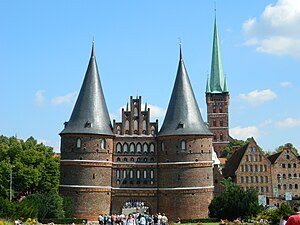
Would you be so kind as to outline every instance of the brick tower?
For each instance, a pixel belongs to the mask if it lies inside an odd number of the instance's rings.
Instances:
[[[168,212],[170,218],[174,218],[178,217],[183,218],[201,218],[208,217],[208,206],[213,196],[212,152],[212,134],[207,128],[203,120],[191,86],[187,72],[183,61],[181,49],[180,47],[180,58],[175,83],[165,118],[162,126],[158,135],[158,150],[157,154],[158,158],[158,210],[161,212]]]
[[[91,56],[81,89],[69,121],[65,123],[65,127],[60,134],[61,138],[60,184],[60,193],[73,199],[75,212],[75,217],[80,218],[95,219],[99,212],[109,214],[111,201],[111,182],[112,160],[114,134],[112,128],[101,85],[96,60],[94,53],[94,45],[93,43]]]
[[[207,120],[210,130],[213,134],[213,144],[214,150],[219,158],[222,152],[231,139],[232,139],[229,134],[229,92],[226,79],[224,76],[223,72],[221,54],[218,36],[217,25],[216,18],[215,18],[212,56],[211,73],[207,80],[206,91],[207,116]]]

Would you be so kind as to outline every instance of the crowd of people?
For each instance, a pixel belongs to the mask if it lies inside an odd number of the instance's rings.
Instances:
[[[119,215],[115,214],[111,215],[103,215],[99,214],[98,219],[99,225],[167,225],[168,221],[168,220],[167,216],[163,213],[163,214],[158,213],[153,215],[151,215],[145,212],[146,213],[142,213],[136,212],[138,213],[131,213],[126,216],[125,214],[121,214]],[[132,207],[136,207],[138,206],[134,206]]]

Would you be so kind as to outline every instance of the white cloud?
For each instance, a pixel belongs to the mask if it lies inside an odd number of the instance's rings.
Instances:
[[[239,98],[251,104],[252,105],[256,105],[261,104],[268,101],[275,99],[277,96],[274,92],[269,89],[268,89],[260,91],[256,90],[255,90],[246,94],[243,93],[239,95]]]
[[[254,126],[245,127],[243,128],[239,126],[232,128],[229,131],[230,135],[234,138],[236,139],[245,140],[250,137],[254,137],[252,138],[256,139],[258,138],[260,133],[259,132],[258,128]]]
[[[284,81],[286,82],[280,82],[281,87],[291,87],[292,85],[292,83],[290,82]]]
[[[45,101],[44,92],[43,90],[38,90],[35,94],[35,101],[37,105],[42,105],[44,102]]]
[[[292,128],[299,127],[300,129],[300,118],[293,118],[289,117],[285,119],[277,122],[276,125],[277,127],[282,128]]]
[[[299,0],[279,0],[274,4],[267,5],[259,19],[255,18],[251,18],[244,22],[243,26],[243,30],[246,38],[245,44],[257,46],[256,50],[259,52],[278,55],[287,55],[300,56],[300,30],[295,28],[299,27],[300,19],[300,7]]]
[[[73,103],[76,99],[77,93],[75,92],[71,92],[73,93],[69,93],[63,96],[57,96],[52,99],[51,103],[54,105],[58,105],[69,104]]]

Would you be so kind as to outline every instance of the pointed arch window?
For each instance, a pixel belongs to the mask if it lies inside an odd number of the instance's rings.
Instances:
[[[148,153],[148,147],[147,143],[144,143],[143,146],[143,153]]]
[[[145,169],[143,172],[143,178],[146,179],[147,179],[147,171]]]
[[[146,120],[143,120],[142,125],[143,132],[144,131],[146,131]]]
[[[161,142],[161,151],[164,151],[165,145],[164,147],[164,142]]]
[[[132,179],[133,179],[133,170],[131,169],[129,174],[129,178]]]
[[[120,170],[116,170],[116,178],[119,179],[120,179]]]
[[[151,143],[150,146],[150,153],[152,153],[153,154],[155,150],[155,147],[153,143]]]
[[[123,170],[123,178],[126,179],[127,177],[127,170]]]
[[[154,171],[152,169],[150,172],[150,179],[153,179],[154,177]]]
[[[137,133],[138,129],[138,121],[136,120],[134,120],[134,133]]]
[[[117,126],[117,134],[121,134],[121,130],[120,126]]]
[[[126,142],[123,146],[123,151],[124,153],[128,153],[128,144]]]
[[[138,116],[138,110],[137,103],[135,103],[134,106],[134,116]]]
[[[214,138],[214,141],[217,141],[217,136],[214,132],[213,140]]]
[[[223,141],[223,134],[221,132],[220,137],[220,141]]]
[[[129,133],[129,121],[127,119],[125,122],[125,127],[126,133]]]
[[[122,146],[119,142],[116,147],[117,153],[121,153],[122,149]]]
[[[155,127],[153,126],[151,126],[151,134],[154,135],[155,135]]]
[[[134,143],[131,143],[130,146],[130,153],[134,153],[135,152],[135,148]]]
[[[100,142],[100,147],[103,151],[106,147],[106,140],[105,139],[101,139]]]
[[[77,148],[81,148],[81,139],[79,138],[77,138],[76,142],[76,146]]]
[[[142,149],[142,147],[140,143],[138,143],[136,147],[136,149],[137,153],[141,153]]]

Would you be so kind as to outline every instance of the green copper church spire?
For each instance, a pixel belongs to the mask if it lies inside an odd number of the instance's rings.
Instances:
[[[213,48],[212,53],[212,57],[211,72],[210,76],[207,81],[206,93],[221,93],[228,92],[228,89],[226,79],[223,72],[222,61],[220,48],[218,35],[217,22],[216,18],[215,16],[214,29]]]

